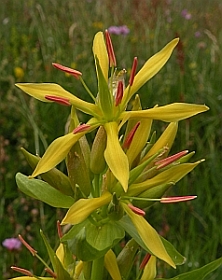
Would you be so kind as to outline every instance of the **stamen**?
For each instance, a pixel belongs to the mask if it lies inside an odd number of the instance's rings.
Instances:
[[[141,216],[145,216],[145,211],[144,211],[141,209],[132,205],[133,204],[128,204],[128,207],[136,214]]]
[[[61,224],[59,220],[57,222],[57,230],[59,238],[61,239],[63,235],[61,227]]]
[[[170,164],[179,159],[185,155],[190,151],[186,150],[183,150],[185,151],[182,151],[178,153],[164,159],[160,160],[155,163],[156,166],[157,164],[157,170],[158,170]]]
[[[46,94],[45,99],[46,99],[57,103],[62,105],[69,106],[72,104],[70,102],[69,99],[62,97],[47,95]]]
[[[57,63],[52,63],[53,66],[58,69],[72,75],[73,76],[77,79],[79,79],[82,75],[82,73],[78,71],[68,67],[62,65]]]
[[[78,126],[73,130],[73,134],[77,134],[78,133],[83,132],[89,129],[91,126],[87,124],[82,124]]]
[[[114,51],[110,35],[108,31],[109,30],[105,30],[105,35],[107,47],[107,50],[109,59],[109,63],[110,67],[115,67],[116,65],[116,60]]]
[[[129,85],[132,86],[136,72],[136,68],[137,68],[138,61],[137,57],[134,57],[133,63],[132,67],[129,81]]]
[[[29,271],[25,269],[13,266],[10,268],[15,271],[23,274],[28,276],[33,277],[34,275]]]
[[[45,268],[45,271],[49,274],[55,279],[57,278],[57,275],[49,268]]]
[[[120,81],[118,83],[116,97],[115,102],[115,106],[117,106],[121,103],[123,95],[123,86],[124,88],[123,83],[124,82]]]
[[[144,268],[148,262],[151,256],[151,254],[147,253],[143,259],[139,267],[140,270],[144,269]]]
[[[25,247],[30,251],[33,256],[36,256],[37,253],[38,252],[34,249],[25,241],[21,235],[18,235],[19,240],[20,240]]]
[[[137,122],[136,124],[129,133],[126,138],[123,144],[123,148],[125,149],[129,149],[130,146],[134,136],[137,130],[140,125],[140,122]]]
[[[181,196],[179,197],[165,197],[160,199],[160,202],[163,203],[175,203],[189,201],[197,198],[197,196]]]

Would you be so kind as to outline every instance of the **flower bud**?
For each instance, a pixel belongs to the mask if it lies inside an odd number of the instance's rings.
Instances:
[[[89,157],[88,152],[89,154],[87,138],[84,136],[79,139],[79,140],[71,149],[67,156],[67,160],[66,162],[67,166],[68,174],[71,184],[77,198],[79,196],[77,188],[78,185],[80,192],[84,194],[84,196],[88,196],[91,190],[92,185],[91,182],[91,177],[89,166]]]
[[[41,174],[41,178],[53,187],[58,190],[64,194],[71,196],[73,196],[73,192],[71,184],[69,178],[63,173],[57,169],[55,168],[54,168],[49,171],[45,173]],[[33,155],[27,151],[23,148],[21,148],[21,150],[27,161],[33,170],[36,166],[40,159],[40,157]]]
[[[106,141],[107,137],[106,134],[105,129],[101,126],[98,130],[92,146],[91,152],[90,163],[90,167],[91,171],[95,174],[99,174],[103,172],[106,166],[106,163],[104,157],[104,153],[106,146]]]

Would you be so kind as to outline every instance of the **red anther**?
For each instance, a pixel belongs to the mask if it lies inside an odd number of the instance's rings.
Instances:
[[[15,271],[23,274],[28,276],[33,277],[34,275],[29,271],[25,269],[13,266],[10,268]]]
[[[141,216],[145,216],[145,211],[139,208],[132,205],[133,204],[128,204],[128,207],[136,214]]]
[[[73,130],[73,134],[77,134],[78,133],[83,132],[89,129],[91,126],[87,124],[82,124],[78,126]]]
[[[34,249],[25,241],[21,235],[18,235],[19,240],[20,240],[25,247],[30,251],[33,256],[36,256],[37,253],[38,252]]]
[[[145,266],[148,262],[151,256],[151,254],[147,253],[143,259],[141,263],[139,268],[140,270],[144,269]]]
[[[116,66],[116,60],[114,51],[110,35],[108,31],[109,30],[105,30],[105,34],[107,49],[109,59],[109,63],[110,67]]]
[[[57,103],[62,105],[69,106],[72,104],[70,102],[69,99],[62,97],[47,95],[46,94],[45,99],[46,99]]]
[[[118,83],[116,96],[115,101],[115,106],[117,106],[121,103],[123,95],[123,86],[124,88],[123,83],[124,82],[120,81]]]
[[[138,129],[138,128],[140,124],[140,122],[137,122],[136,124],[129,133],[126,138],[123,144],[123,148],[125,149],[129,149],[130,146],[132,141],[137,129]]]
[[[57,275],[49,268],[45,268],[45,271],[49,274],[55,279],[57,278]]]
[[[61,227],[61,224],[59,220],[57,222],[57,230],[59,238],[61,239],[63,235]]]
[[[160,202],[163,203],[175,203],[189,201],[194,199],[198,197],[196,196],[180,196],[176,197],[165,197],[160,199]]]
[[[186,150],[183,150],[185,151],[182,151],[178,153],[164,159],[160,160],[155,163],[156,166],[157,164],[157,169],[160,169],[170,164],[179,159],[185,155],[190,151]]]
[[[68,67],[62,65],[57,63],[52,63],[53,66],[58,69],[72,75],[77,79],[79,79],[82,75],[82,73],[78,71]]]
[[[129,81],[129,85],[132,86],[136,72],[136,68],[137,68],[138,61],[137,57],[134,57],[133,63],[132,67]]]

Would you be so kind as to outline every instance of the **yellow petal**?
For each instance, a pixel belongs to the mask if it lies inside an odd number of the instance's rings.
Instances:
[[[97,112],[98,108],[93,104],[83,101],[61,87],[60,85],[51,83],[17,83],[16,86],[31,96],[41,101],[46,102],[53,102],[46,99],[45,98],[46,95],[49,95],[59,97],[67,98],[70,102],[72,104],[77,108],[82,111],[88,114],[92,115]]]
[[[206,111],[210,108],[204,105],[191,104],[183,103],[173,103],[168,105],[153,108],[145,110],[133,111],[128,111],[124,112],[121,114],[121,118],[129,117],[130,118],[148,118],[165,121],[168,122],[176,122],[180,120],[186,119],[193,116]]]
[[[126,155],[122,149],[119,142],[118,135],[118,126],[116,122],[110,122],[103,125],[106,131],[107,135],[107,144],[106,149],[104,153],[104,156],[107,163],[114,176],[115,176],[122,186],[125,192],[126,192],[128,188],[129,170],[129,166],[128,159]]]
[[[53,168],[65,158],[71,148],[79,139],[79,138],[85,134],[85,132],[81,132],[83,133],[78,133],[76,134],[70,133],[56,139],[52,142],[48,148],[43,156],[38,163],[31,177],[35,177],[52,169]]]
[[[147,142],[152,124],[152,119],[145,119],[140,121],[140,125],[137,130],[133,138],[129,148],[126,153],[128,158],[129,164],[131,165],[135,159],[139,154],[142,150]]]
[[[105,254],[104,263],[105,267],[109,273],[112,278],[113,279],[117,280],[121,280],[122,279],[117,262],[117,261],[116,257],[114,253],[111,249]]]
[[[112,196],[109,192],[105,192],[101,197],[97,198],[81,199],[72,205],[66,214],[62,222],[62,225],[70,223],[71,224],[78,224],[87,219],[90,214],[100,207],[107,204],[111,201],[112,197]]]
[[[61,243],[60,242],[59,246],[56,251],[56,255],[62,264],[64,264],[65,253],[64,249],[64,245]]]
[[[149,59],[147,61],[141,69],[135,76],[133,84],[130,89],[130,95],[127,95],[129,88],[129,86],[125,89],[124,94],[125,97],[123,103],[126,105],[129,100],[132,96],[135,93],[149,80],[163,67],[170,57],[172,53],[173,50],[177,44],[179,40],[177,37],[170,42],[160,51],[154,55]]]
[[[94,57],[97,57],[105,79],[108,81],[108,76],[109,62],[106,45],[105,43],[104,36],[102,32],[98,32],[95,36],[94,38],[93,45],[93,51]],[[98,78],[98,74],[97,72],[97,76]]]
[[[138,233],[143,241],[147,247],[152,253],[154,255],[160,259],[166,262],[170,265],[175,268],[176,267],[173,261],[169,255],[168,254],[159,236],[155,229],[146,221],[143,217],[136,214],[124,203],[122,203],[122,205],[125,211],[132,221],[136,228]]]
[[[167,127],[156,142],[151,148],[145,156],[143,157],[142,162],[143,162],[151,156],[158,152],[159,151],[163,148],[167,146],[169,149],[170,150],[174,141],[176,134],[177,134],[178,124],[177,122],[171,122]]]
[[[155,256],[151,256],[149,260],[144,269],[142,276],[140,280],[153,280],[156,276],[156,258]]]
[[[174,166],[145,181],[140,183],[134,184],[131,185],[127,193],[128,196],[136,196],[147,190],[156,186],[160,186],[160,185],[172,183],[173,184],[177,183],[180,180],[186,175],[194,169],[197,165],[203,161],[204,160],[201,160],[194,163],[183,163],[179,165]]]

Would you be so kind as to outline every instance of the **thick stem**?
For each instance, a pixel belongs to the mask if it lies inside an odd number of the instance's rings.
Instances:
[[[104,255],[103,257],[96,259],[93,261],[91,273],[91,278],[89,279],[94,280],[103,280],[103,276],[104,264]]]

